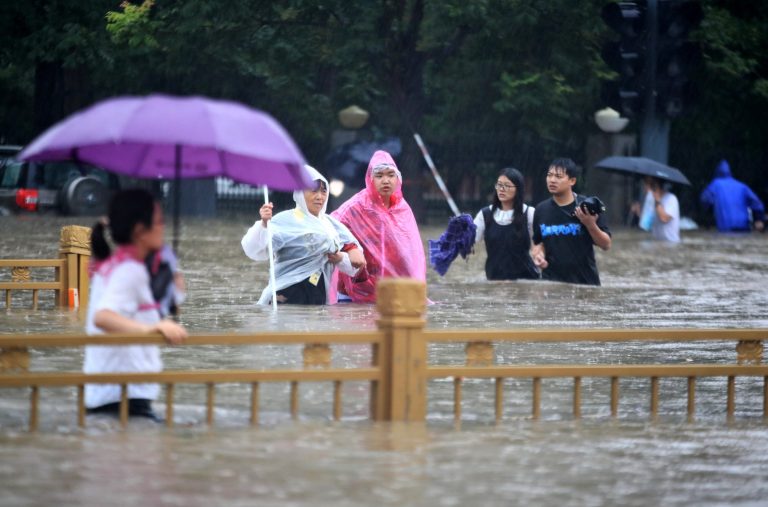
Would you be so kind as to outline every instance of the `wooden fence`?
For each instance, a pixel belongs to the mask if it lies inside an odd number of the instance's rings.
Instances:
[[[303,344],[304,367],[295,369],[237,370],[175,370],[152,373],[85,374],[80,372],[35,372],[30,369],[29,349],[45,347],[78,347],[94,344],[164,344],[160,335],[0,335],[0,388],[30,387],[30,429],[37,429],[39,392],[42,387],[71,386],[77,390],[77,420],[79,425],[85,425],[84,385],[88,383],[120,384],[122,395],[120,420],[124,426],[128,419],[127,384],[143,382],[159,383],[165,386],[166,425],[173,426],[174,386],[182,383],[203,384],[207,391],[207,423],[214,423],[215,385],[223,383],[243,383],[251,386],[251,423],[259,422],[259,386],[270,381],[290,384],[290,413],[295,418],[298,413],[298,387],[300,382],[330,382],[333,386],[333,418],[342,417],[342,386],[344,382],[370,381],[370,416],[372,420],[395,421],[425,421],[427,414],[427,390],[430,379],[452,378],[454,386],[454,418],[461,420],[462,385],[465,378],[487,378],[495,380],[495,418],[500,421],[503,411],[504,380],[511,378],[532,378],[532,419],[540,418],[541,380],[547,378],[573,378],[573,417],[581,418],[581,384],[583,378],[610,378],[610,410],[613,417],[619,417],[620,379],[647,377],[651,382],[649,413],[655,418],[659,410],[659,379],[671,377],[687,378],[688,420],[694,420],[696,380],[702,377],[727,377],[726,409],[729,420],[735,414],[737,377],[763,377],[762,400],[746,400],[751,405],[762,403],[763,418],[768,418],[768,366],[762,363],[763,341],[768,335],[768,329],[632,329],[426,330],[424,317],[426,288],[422,282],[404,279],[387,279],[378,284],[378,330],[358,332],[262,333],[246,335],[194,335],[182,346],[229,345]],[[557,342],[691,342],[713,340],[734,342],[734,361],[723,364],[494,365],[494,344],[499,342],[530,343]],[[367,344],[372,350],[370,366],[351,368],[331,368],[332,344]],[[428,343],[465,342],[466,357],[464,366],[428,365],[427,355]]]
[[[80,300],[84,303],[88,301],[89,283],[87,268],[90,257],[90,228],[79,226],[67,226],[62,228],[60,237],[59,258],[55,259],[0,259],[0,269],[11,269],[10,281],[0,281],[0,290],[5,290],[5,309],[11,309],[12,291],[32,291],[32,308],[38,309],[40,290],[53,290],[56,303],[61,306],[69,306],[70,289],[76,289]],[[32,270],[43,269],[53,269],[53,280],[36,281],[32,274]]]

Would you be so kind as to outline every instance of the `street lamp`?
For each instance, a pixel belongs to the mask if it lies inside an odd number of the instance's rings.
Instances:
[[[619,133],[625,128],[629,121],[629,119],[620,117],[619,113],[613,109],[609,108],[604,108],[594,113],[594,119],[601,131],[612,134]]]
[[[339,123],[346,129],[358,129],[363,127],[369,118],[369,112],[355,105],[352,105],[338,112]]]
[[[622,118],[616,110],[607,107],[594,113],[594,120],[602,133],[590,135],[588,139],[587,158],[588,166],[593,166],[598,161],[608,156],[624,156],[633,154],[635,150],[635,135],[619,134],[629,123],[629,118]],[[590,191],[601,196],[609,211],[606,215],[606,219],[610,224],[618,226],[624,223],[624,211],[627,205],[633,198],[633,189],[632,180],[619,175],[599,171],[589,182]]]

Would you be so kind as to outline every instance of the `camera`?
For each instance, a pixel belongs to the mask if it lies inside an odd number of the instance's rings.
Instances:
[[[605,212],[606,208],[604,204],[597,196],[591,196],[584,199],[580,204],[581,210],[592,215],[598,215]]]

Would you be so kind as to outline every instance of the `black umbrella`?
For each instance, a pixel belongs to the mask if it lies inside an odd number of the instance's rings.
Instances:
[[[650,176],[674,183],[686,185],[691,185],[691,183],[683,173],[677,169],[648,158],[644,157],[611,156],[601,160],[595,164],[595,167],[607,170],[617,171],[645,176]]]

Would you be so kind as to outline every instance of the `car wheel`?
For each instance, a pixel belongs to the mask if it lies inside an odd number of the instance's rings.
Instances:
[[[108,193],[102,182],[95,178],[86,176],[82,176],[68,182],[63,189],[61,203],[62,211],[68,215],[100,215],[105,214],[107,209]]]

